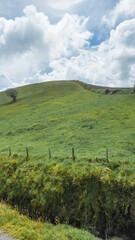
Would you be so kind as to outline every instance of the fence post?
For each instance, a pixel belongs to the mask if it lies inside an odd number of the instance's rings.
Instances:
[[[108,154],[108,147],[106,150],[106,160],[109,165],[110,169],[111,167],[111,165],[109,161]]]
[[[108,163],[108,147],[106,150],[106,159]]]
[[[9,146],[9,158],[11,155],[11,148]]]
[[[72,146],[72,158],[75,162],[75,159],[74,148]]]
[[[28,147],[26,147],[26,159],[28,159],[29,155]]]
[[[49,152],[49,159],[51,159],[51,152],[50,148],[48,148]]]

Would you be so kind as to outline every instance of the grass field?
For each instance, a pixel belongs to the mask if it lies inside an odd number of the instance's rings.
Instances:
[[[37,84],[21,87],[17,89],[18,93],[17,101],[12,104],[10,98],[6,96],[5,92],[0,93],[0,190],[0,200],[4,200],[14,206],[18,206],[19,210],[36,219],[40,217],[45,220],[55,223],[56,217],[60,223],[65,223],[85,229],[91,232],[91,230],[103,237],[107,234],[111,236],[123,233],[128,235],[132,239],[135,235],[134,227],[135,223],[135,140],[135,98],[134,89],[109,89],[109,93],[105,94],[106,88],[95,87],[84,84],[78,81],[57,81]],[[76,236],[81,236],[81,232],[76,232],[72,237],[66,238],[64,234],[61,238],[56,237],[51,239],[82,239]],[[75,151],[75,162],[72,158],[72,150],[73,146]],[[106,159],[106,149],[109,149],[109,160]],[[29,157],[26,159],[26,146],[29,150]],[[48,148],[51,150],[52,159],[49,159]],[[63,235],[65,227],[61,226],[60,230]],[[11,147],[11,156],[7,156]],[[87,233],[86,234],[86,239],[91,239]]]
[[[20,154],[25,154],[25,150],[28,145],[31,156],[48,156],[48,148],[50,148],[53,156],[64,157],[71,156],[71,150],[74,146],[76,157],[105,157],[106,148],[109,148],[109,158],[112,159],[127,160],[134,161],[135,147],[134,141],[135,137],[135,94],[131,94],[133,90],[127,90],[124,92],[114,94],[105,95],[102,89],[99,90],[89,91],[83,88],[79,82],[71,81],[61,81],[59,82],[49,82],[22,87],[17,89],[19,94],[16,103],[10,104],[10,98],[6,96],[4,92],[0,93],[0,136],[1,140],[0,145],[0,150],[1,154],[7,154],[9,146],[11,147],[13,153]]]

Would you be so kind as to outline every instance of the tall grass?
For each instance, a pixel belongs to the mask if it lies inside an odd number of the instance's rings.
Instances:
[[[96,240],[100,239],[95,237],[89,233],[83,230],[79,230],[75,228],[71,227],[67,225],[61,225],[57,222],[56,226],[53,225],[48,223],[42,223],[39,218],[39,220],[37,221],[33,221],[29,218],[25,216],[19,214],[18,210],[13,210],[10,206],[0,203],[0,228],[11,237],[22,240],[83,240]]]

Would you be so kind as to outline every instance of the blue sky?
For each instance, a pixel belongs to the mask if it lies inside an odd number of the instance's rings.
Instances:
[[[131,87],[135,84],[135,0],[62,0],[18,0],[1,0],[0,3],[0,90],[32,83],[57,80],[70,80],[75,79],[90,83],[104,86]]]

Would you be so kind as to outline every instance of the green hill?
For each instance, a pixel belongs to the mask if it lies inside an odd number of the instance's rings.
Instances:
[[[61,81],[59,82],[51,82],[36,84],[18,88],[18,95],[17,102],[13,104],[10,104],[10,98],[6,96],[4,92],[0,93],[0,139],[1,137],[0,150],[1,154],[7,154],[9,146],[11,147],[13,153],[20,154],[25,154],[25,148],[29,145],[30,153],[31,155],[48,156],[48,148],[50,148],[52,152],[52,156],[57,156],[66,157],[71,155],[71,148],[74,147],[76,156],[97,157],[105,157],[106,148],[109,148],[109,156],[111,159],[130,160],[130,161],[134,160],[135,148],[134,140],[135,136],[135,126],[134,122],[135,116],[135,94],[131,94],[131,90],[127,90],[126,94],[122,92],[114,94],[105,95],[103,90],[94,89],[93,91],[89,91],[82,86],[78,81]]]
[[[18,207],[19,211],[24,213],[35,219],[42,218],[40,219],[54,223],[58,222],[63,224],[67,224],[84,229],[104,238],[109,236],[125,234],[132,240],[135,236],[135,145],[134,141],[135,137],[135,95],[133,89],[116,89],[91,86],[77,81],[59,81],[31,85],[23,87],[17,88],[18,94],[17,101],[12,104],[10,98],[6,96],[5,92],[0,92],[0,135],[1,139],[0,146],[0,199],[6,201],[12,205]],[[29,156],[26,158],[26,146],[29,150]],[[70,239],[82,240],[76,235]],[[109,159],[106,155],[106,149],[109,149]],[[72,147],[75,152],[75,157],[72,157]],[[51,151],[51,157],[49,158],[48,147]],[[9,156],[9,146],[11,149],[11,156]]]

